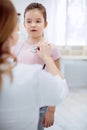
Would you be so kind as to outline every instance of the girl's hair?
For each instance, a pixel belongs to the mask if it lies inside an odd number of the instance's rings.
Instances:
[[[38,9],[40,11],[41,11],[42,14],[45,22],[47,21],[47,16],[45,7],[41,4],[39,3],[32,3],[28,5],[25,9],[24,13],[24,17],[25,19],[25,15],[29,10]]]
[[[17,23],[17,14],[15,8],[10,0],[0,0],[0,88],[1,90],[2,80],[2,74],[6,73],[10,75],[10,76],[12,80],[12,73],[11,71],[13,67],[16,63],[16,58],[11,54],[10,49],[10,45],[9,45],[10,43],[8,41],[9,36],[10,36],[15,28],[15,27]]]

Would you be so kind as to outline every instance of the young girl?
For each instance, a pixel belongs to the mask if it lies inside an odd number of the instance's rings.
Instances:
[[[44,30],[47,26],[47,16],[45,7],[42,4],[38,3],[32,3],[26,7],[24,14],[24,23],[25,29],[26,29],[28,33],[28,37],[27,40],[21,43],[17,43],[19,44],[15,47],[14,46],[13,53],[18,57],[18,61],[27,64],[40,64],[42,65],[42,69],[46,69],[47,71],[47,68],[43,60],[39,56],[36,52],[36,49],[38,45],[44,44],[48,44],[45,39],[44,36]],[[48,106],[50,107],[45,106],[45,107],[40,108],[40,117],[38,126],[38,130],[43,130],[45,126],[46,127],[49,127],[53,125],[54,121],[54,117],[55,107],[53,106]],[[54,61],[54,62],[59,69],[60,67],[60,54],[57,47],[51,44],[49,44],[51,47],[51,56]],[[50,90],[49,91],[50,93]]]

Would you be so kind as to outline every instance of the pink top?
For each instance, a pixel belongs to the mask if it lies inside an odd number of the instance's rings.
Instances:
[[[23,41],[25,42],[19,42],[16,46],[12,47],[12,53],[14,53],[17,57],[19,62],[26,64],[42,64],[43,66],[44,63],[41,59],[37,54],[38,53],[35,53],[30,50],[31,46],[31,45],[28,44],[27,41]],[[57,46],[53,45],[52,44],[52,48],[51,55],[54,60],[60,59],[58,58],[62,57],[60,55],[60,53]]]

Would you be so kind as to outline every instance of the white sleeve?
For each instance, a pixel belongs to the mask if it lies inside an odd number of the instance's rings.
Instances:
[[[38,104],[40,107],[43,106],[57,106],[60,102],[61,104],[61,102],[67,94],[68,92],[68,87],[65,79],[63,80],[58,76],[53,76],[50,74],[44,71],[40,71],[37,75],[38,76],[37,91],[36,90],[37,94],[36,99]]]

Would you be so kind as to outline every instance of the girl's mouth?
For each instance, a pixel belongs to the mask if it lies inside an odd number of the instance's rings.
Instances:
[[[36,32],[38,30],[33,30],[35,29],[31,30],[32,32]]]

